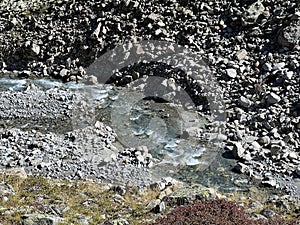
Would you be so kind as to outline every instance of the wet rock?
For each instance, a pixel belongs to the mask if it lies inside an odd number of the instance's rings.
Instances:
[[[184,130],[181,136],[182,138],[186,139],[190,137],[197,137],[198,134],[199,136],[200,130],[198,127],[188,127],[188,128]]]
[[[91,77],[90,75],[87,79],[87,84],[91,84],[91,85],[99,83],[98,82],[98,80],[96,76],[91,75]]]

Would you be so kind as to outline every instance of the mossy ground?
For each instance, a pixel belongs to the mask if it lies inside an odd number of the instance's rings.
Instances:
[[[83,218],[91,224],[101,224],[115,217],[119,217],[128,221],[130,225],[146,224],[150,224],[155,221],[158,217],[163,217],[174,209],[168,205],[164,215],[153,213],[147,205],[152,201],[157,199],[160,193],[157,190],[130,188],[125,193],[121,193],[119,189],[104,184],[100,184],[90,181],[73,181],[56,179],[52,179],[36,176],[28,176],[26,179],[16,175],[11,175],[0,173],[0,183],[9,189],[12,193],[4,192],[0,197],[0,217],[1,225],[15,225],[22,224],[22,215],[36,213],[40,214],[51,214],[63,218],[61,225],[79,224],[80,218]],[[286,209],[267,200],[271,197],[265,191],[255,188],[247,193],[233,193],[227,194],[222,197],[229,201],[233,201],[244,206],[247,212],[248,206],[253,202],[261,202],[264,208],[271,209],[289,219],[297,218],[299,211],[299,206],[291,204]],[[54,211],[49,213],[49,207]],[[251,212],[255,214],[260,212]]]
[[[7,184],[13,188],[13,193],[0,196],[0,220],[3,225],[22,224],[22,215],[29,213],[45,213],[46,206],[50,206],[53,208],[60,208],[59,216],[65,218],[61,224],[78,224],[79,218],[83,217],[89,220],[90,224],[100,224],[115,216],[119,216],[125,219],[131,224],[141,224],[141,221],[148,222],[152,221],[154,214],[149,212],[146,206],[152,200],[157,198],[158,192],[151,190],[142,191],[140,190],[130,189],[123,195],[118,194],[118,190],[114,191],[106,185],[96,183],[87,181],[72,181],[52,179],[48,179],[41,177],[36,177],[30,176],[25,179],[15,176],[0,174],[0,182]]]

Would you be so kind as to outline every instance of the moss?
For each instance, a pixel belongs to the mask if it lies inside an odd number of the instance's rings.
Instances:
[[[81,216],[91,219],[90,224],[97,224],[102,223],[116,215],[120,215],[132,224],[141,224],[140,221],[149,220],[153,217],[146,208],[147,204],[158,196],[158,192],[151,190],[141,191],[133,188],[127,191],[125,195],[116,200],[117,192],[111,189],[107,185],[86,181],[73,181],[53,179],[48,179],[37,176],[30,176],[26,179],[13,175],[0,174],[0,180],[12,186],[14,190],[14,194],[5,195],[10,199],[3,203],[0,212],[0,220],[3,225],[20,224],[22,223],[21,219],[22,215],[29,213],[37,213],[44,214],[44,205],[52,205],[64,208],[61,216],[65,220],[59,224],[78,224],[78,218]]]
[[[22,215],[32,213],[47,214],[44,206],[52,206],[62,208],[60,217],[64,219],[60,224],[79,224],[79,219],[83,217],[87,218],[90,224],[100,224],[118,215],[122,218],[128,221],[131,225],[150,224],[160,215],[152,213],[150,208],[147,208],[148,203],[157,199],[160,194],[158,190],[152,189],[140,190],[136,188],[128,189],[125,194],[120,194],[117,189],[110,188],[109,186],[89,181],[74,181],[55,179],[49,179],[37,176],[31,176],[24,178],[14,175],[0,174],[0,181],[10,185],[14,191],[12,194],[5,194],[9,201],[2,201],[0,209],[0,220],[3,225],[22,224]],[[258,189],[247,194],[241,193],[234,193],[226,198],[242,204],[246,207],[253,201],[256,201],[264,203],[263,207],[273,209],[280,214],[284,214],[290,219],[297,218],[298,208],[292,205],[287,209],[283,209],[267,201],[268,196]],[[218,211],[224,202],[218,202],[218,206],[210,200],[211,190],[207,194],[208,189],[201,189],[204,193],[201,199],[202,205],[206,206],[210,206],[211,211],[218,215]],[[234,203],[226,203],[227,210],[232,206],[232,214],[237,213],[242,218],[246,218],[247,214],[240,210],[240,206]],[[188,213],[193,213],[193,203],[197,198],[192,201],[188,201],[189,204],[184,206]],[[167,216],[174,216],[173,208],[169,206],[166,210]],[[277,219],[282,225],[284,220]],[[227,217],[230,212],[225,210]],[[4,198],[0,195],[0,201]],[[178,193],[185,194],[185,191]],[[285,210],[290,213],[285,214]],[[192,190],[201,190],[195,188]],[[181,214],[180,218],[184,218]]]
[[[258,202],[262,204],[260,208],[253,210],[245,210],[252,213],[260,214],[262,210],[267,209],[271,209],[279,215],[284,215],[288,219],[299,218],[299,206],[300,200],[295,198],[289,198],[289,196],[282,196],[276,192],[272,194],[269,189],[263,189],[254,187],[250,187],[248,192],[234,192],[226,195],[226,200],[232,201],[239,202],[244,205],[246,209],[253,203]],[[274,202],[270,201],[275,195],[278,199]],[[289,199],[284,199],[287,197]],[[282,203],[285,202],[285,204]]]

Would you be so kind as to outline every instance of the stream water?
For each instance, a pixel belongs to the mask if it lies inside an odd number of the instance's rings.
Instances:
[[[90,85],[87,90],[85,84],[67,83],[62,83],[54,80],[42,79],[32,80],[22,79],[0,78],[0,91],[5,91],[10,90],[16,92],[23,91],[33,86],[45,91],[55,87],[65,90],[71,90],[77,93],[86,93],[83,99],[88,96],[90,102],[88,107],[92,107],[94,115],[93,121],[99,120],[109,125],[117,132],[119,145],[123,148],[130,147],[137,147],[143,145],[147,146],[154,158],[158,159],[159,163],[153,166],[152,172],[158,176],[171,176],[189,183],[201,183],[205,185],[213,186],[223,191],[242,190],[246,190],[251,185],[246,178],[241,175],[231,172],[235,162],[234,160],[225,159],[218,147],[213,145],[203,138],[201,132],[206,132],[207,119],[203,117],[196,111],[183,109],[182,107],[163,102],[156,101],[152,99],[144,99],[128,88],[109,85]],[[28,129],[35,126],[33,122],[25,128]],[[57,132],[62,132],[61,127],[57,127]],[[71,125],[76,124],[71,121]],[[55,129],[51,132],[56,132]]]

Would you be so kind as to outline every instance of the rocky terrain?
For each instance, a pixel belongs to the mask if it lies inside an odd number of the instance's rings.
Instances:
[[[219,153],[229,160],[235,160],[235,165],[225,170],[245,175],[248,182],[275,188],[296,197],[300,197],[300,23],[300,9],[298,0],[284,1],[256,0],[234,1],[202,1],[172,0],[161,3],[157,1],[119,0],[112,1],[50,0],[44,2],[38,1],[13,1],[3,0],[0,4],[0,75],[8,80],[19,79],[51,79],[88,85],[101,85],[101,75],[89,73],[89,68],[97,59],[110,50],[129,42],[151,41],[164,41],[187,47],[203,60],[218,83],[226,111],[225,125],[221,131],[221,146]],[[0,163],[2,170],[24,167],[29,174],[42,175],[55,178],[78,179],[93,179],[101,182],[131,184],[141,186],[147,186],[161,178],[152,176],[150,168],[156,161],[146,147],[126,148],[116,143],[117,133],[104,121],[90,120],[80,131],[72,128],[81,128],[80,122],[85,120],[73,115],[82,107],[84,112],[78,115],[89,115],[90,111],[82,106],[79,93],[68,88],[58,88],[58,84],[45,89],[26,81],[17,92],[14,88],[0,90],[0,120]],[[146,63],[138,63],[118,71],[109,81],[112,85],[123,86],[145,76],[151,76],[151,64],[148,68]],[[182,85],[193,98],[205,99],[200,86],[195,87],[189,84],[182,72],[165,65],[158,65],[158,73],[165,71],[164,76]],[[204,101],[199,102],[204,106],[198,112],[207,114],[213,105]],[[94,104],[104,104],[100,100]]]

